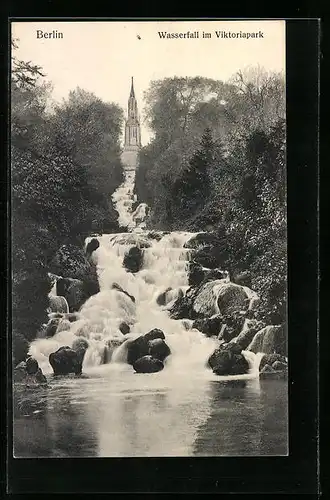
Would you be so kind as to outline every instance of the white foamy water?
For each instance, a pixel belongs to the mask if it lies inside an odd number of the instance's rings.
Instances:
[[[196,372],[203,377],[215,377],[206,365],[208,358],[218,344],[217,339],[207,337],[191,327],[192,322],[171,319],[168,310],[169,306],[174,303],[179,293],[185,293],[188,287],[187,264],[191,252],[183,246],[195,233],[182,232],[156,233],[151,238],[148,231],[142,229],[147,211],[146,204],[141,204],[133,213],[132,205],[135,200],[133,193],[134,185],[134,172],[127,172],[125,180],[112,197],[120,216],[119,223],[128,227],[129,233],[105,234],[99,237],[100,246],[93,254],[93,259],[97,267],[100,286],[100,292],[88,299],[81,309],[79,321],[70,324],[70,329],[56,334],[51,338],[34,340],[29,351],[37,360],[45,373],[53,372],[48,361],[49,354],[64,345],[71,346],[77,336],[84,336],[90,344],[85,355],[83,366],[84,372],[97,371],[105,372],[108,368],[100,366],[105,363],[125,363],[126,355],[126,340],[148,332],[154,328],[160,328],[165,334],[167,343],[171,350],[171,354],[165,362],[164,377],[171,372],[175,378],[178,374]],[[134,246],[141,247],[143,254],[143,265],[141,270],[134,274],[126,271],[123,265],[123,259],[126,252]],[[252,353],[244,353],[251,366],[251,373],[234,378],[243,378],[257,376],[260,358]],[[130,334],[124,336],[118,328],[123,321],[130,325]],[[112,288],[114,282],[135,298],[135,303],[125,294]],[[167,290],[164,306],[158,306],[157,301],[158,296]]]

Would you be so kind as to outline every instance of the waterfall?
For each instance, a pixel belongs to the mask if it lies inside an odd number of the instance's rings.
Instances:
[[[207,359],[218,345],[218,339],[207,337],[197,330],[192,328],[192,322],[187,320],[174,320],[169,317],[168,304],[174,301],[181,289],[184,293],[188,287],[187,264],[191,250],[184,248],[184,244],[197,233],[191,233],[180,231],[168,233],[145,230],[145,218],[149,208],[143,203],[133,212],[132,207],[136,200],[133,193],[134,185],[134,172],[128,171],[122,185],[117,189],[112,198],[119,214],[119,225],[128,227],[128,233],[104,234],[98,238],[100,246],[92,255],[97,268],[100,287],[100,292],[87,300],[79,312],[79,320],[71,323],[69,329],[55,334],[52,338],[37,339],[30,345],[30,354],[37,359],[43,371],[47,373],[52,371],[48,361],[49,354],[64,345],[71,346],[78,335],[85,337],[89,344],[84,360],[83,367],[85,371],[105,364],[116,365],[125,363],[127,343],[133,338],[146,333],[154,328],[160,328],[164,333],[172,354],[165,361],[166,366],[164,372],[173,370],[177,373],[197,372],[212,377],[212,372],[206,368]],[[143,253],[143,265],[139,272],[132,274],[123,267],[123,259],[126,252],[134,246],[141,248]],[[243,353],[251,365],[251,374],[257,374],[260,358],[253,353]],[[130,327],[130,333],[126,336],[118,328],[123,321]],[[135,303],[129,296],[117,289],[111,288],[115,283],[135,298]],[[160,294],[165,294],[164,305],[158,305],[157,300]],[[235,378],[247,377],[243,375]]]

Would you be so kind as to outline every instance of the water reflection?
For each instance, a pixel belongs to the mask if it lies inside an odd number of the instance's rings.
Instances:
[[[230,381],[227,382],[219,381],[211,382],[212,388],[212,411],[205,424],[199,428],[198,434],[194,448],[194,455],[241,456],[285,455],[287,451],[287,387],[283,381],[267,381],[265,385],[257,379],[250,380]]]
[[[14,435],[16,457],[97,457],[218,456],[286,455],[287,451],[287,384],[283,381],[236,380],[224,381],[184,377],[179,377],[173,385],[173,379],[166,378],[166,371],[157,374],[140,376],[124,370],[111,372],[108,377],[82,380],[54,380],[48,388],[16,395],[14,408],[15,412]]]

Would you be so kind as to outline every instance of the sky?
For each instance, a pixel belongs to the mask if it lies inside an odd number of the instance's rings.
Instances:
[[[12,22],[12,36],[19,39],[19,48],[16,52],[17,58],[39,64],[46,75],[46,79],[53,83],[53,99],[59,101],[78,86],[93,93],[105,101],[118,103],[126,112],[132,76],[134,77],[135,94],[137,98],[141,119],[142,144],[149,142],[151,134],[143,122],[143,94],[147,89],[151,80],[177,76],[201,76],[226,81],[237,71],[246,67],[259,65],[270,71],[285,71],[285,21],[166,21],[131,22],[125,21],[102,21],[54,22],[41,20],[37,22]],[[217,38],[215,31],[222,31],[226,33],[263,33],[263,38]],[[172,33],[199,32],[199,38],[161,39],[158,31]],[[37,29],[49,33],[54,31],[63,34],[63,38],[37,38]],[[203,38],[203,32],[211,33],[211,38]]]

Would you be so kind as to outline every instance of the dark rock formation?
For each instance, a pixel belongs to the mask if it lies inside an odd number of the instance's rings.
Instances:
[[[178,298],[170,309],[170,314],[171,318],[176,319],[191,319],[193,320],[203,316],[196,313],[193,307],[194,301],[198,293],[199,289],[195,289],[194,287],[189,288],[184,296]]]
[[[173,289],[170,287],[169,287],[157,297],[156,301],[159,306],[163,306],[166,305],[167,301],[167,293]]]
[[[126,269],[128,271],[134,273],[138,272],[142,267],[143,261],[143,253],[140,247],[134,246],[125,254],[123,261],[123,265]]]
[[[149,355],[150,347],[154,353],[158,353],[163,359],[170,354],[170,349],[164,341],[165,337],[164,333],[159,329],[153,329],[148,333],[128,342],[127,347],[127,362],[132,365],[137,360],[147,355]],[[156,340],[160,340],[164,343],[151,343]]]
[[[131,295],[118,284],[117,283],[113,283],[112,285],[112,289],[118,290],[126,295],[135,303],[135,297]]]
[[[53,319],[52,319],[46,324],[44,328],[43,333],[45,337],[50,337],[54,336],[57,331],[57,328],[62,318],[55,318]]]
[[[130,327],[126,322],[122,322],[121,324],[120,322],[119,329],[123,335],[125,335],[129,333],[130,333]]]
[[[210,357],[208,361],[209,366],[210,366],[215,374],[220,375],[235,375],[248,373],[249,368],[249,364],[241,353],[241,348],[237,344],[233,343],[231,344],[221,345]]]
[[[149,355],[147,355],[140,358],[134,362],[133,366],[134,370],[138,373],[153,373],[161,371],[164,367],[163,362],[158,359],[156,359]]]
[[[192,327],[197,329],[203,333],[207,336],[215,336],[219,335],[222,324],[223,323],[222,318],[220,315],[216,315],[210,318],[204,318],[196,319],[193,324]]]
[[[154,328],[144,335],[144,337],[147,342],[156,339],[165,339],[165,335],[163,331],[157,328]]]
[[[231,340],[239,335],[243,328],[245,320],[244,315],[240,314],[241,313],[236,311],[231,314],[227,314],[222,317],[222,321],[225,326],[222,331],[220,338],[226,342],[230,342]]]
[[[163,339],[157,338],[158,339],[150,340],[149,343],[149,353],[152,357],[157,359],[163,361],[171,354],[171,350],[170,349]]]
[[[85,251],[87,259],[90,259],[92,253],[99,248],[100,244],[97,238],[92,238],[87,245]]]
[[[283,356],[278,354],[265,354],[262,358],[260,362],[259,369],[260,372],[266,364],[272,366],[277,362],[284,363],[287,367],[286,357]]]
[[[64,346],[59,348],[56,352],[49,354],[49,362],[53,369],[55,375],[66,375],[72,373],[77,375],[81,373],[82,369],[82,363],[81,352],[78,353],[73,349],[68,346]]]
[[[26,360],[18,364],[14,369],[13,378],[14,382],[22,383],[28,386],[47,385],[47,380],[38,364],[38,362],[33,358],[29,356]]]

